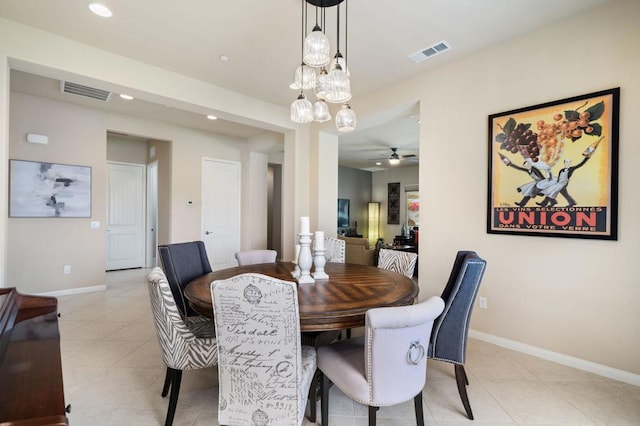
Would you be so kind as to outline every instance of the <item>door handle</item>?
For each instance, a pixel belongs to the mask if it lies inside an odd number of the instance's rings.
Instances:
[[[208,235],[213,233],[209,231],[205,231],[205,235]]]

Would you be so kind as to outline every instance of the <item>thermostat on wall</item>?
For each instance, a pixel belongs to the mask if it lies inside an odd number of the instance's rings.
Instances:
[[[32,133],[28,133],[27,136],[27,141],[31,143],[42,144],[47,144],[48,142],[48,137],[45,135],[41,135]]]

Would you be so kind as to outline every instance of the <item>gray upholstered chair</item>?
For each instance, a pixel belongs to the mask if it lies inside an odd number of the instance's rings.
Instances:
[[[369,406],[369,425],[376,425],[376,412],[379,407],[399,404],[414,399],[417,424],[423,426],[422,393],[426,380],[428,343],[434,320],[443,310],[444,304],[441,298],[434,296],[424,302],[410,306],[377,308],[367,311],[365,319],[365,336],[349,340],[342,341],[318,348],[318,368],[323,376],[322,383],[322,426],[328,426],[328,409],[329,405],[328,388],[330,382],[355,401]]]
[[[171,426],[175,414],[183,370],[199,369],[216,365],[218,357],[217,343],[215,338],[198,338],[185,323],[178,309],[166,277],[161,268],[155,267],[147,277],[148,288],[158,341],[161,349],[163,361],[167,367],[162,396],[164,397],[171,391],[165,426]]]
[[[212,272],[204,244],[201,240],[192,242],[178,243],[162,245],[158,246],[159,257],[178,308],[186,323],[203,323],[201,318],[190,306],[184,296],[184,289],[188,283],[197,277]],[[213,324],[209,321],[211,329],[209,334],[213,335]]]
[[[378,268],[390,270],[401,274],[411,278],[413,277],[415,268],[417,261],[417,254],[413,253],[387,249],[380,249],[378,263]]]
[[[473,415],[468,398],[466,387],[469,383],[464,367],[466,356],[467,338],[470,319],[474,303],[486,266],[486,261],[472,251],[459,251],[456,256],[450,276],[441,296],[445,303],[445,309],[435,322],[428,353],[429,358],[454,364],[455,376],[459,393],[468,418],[473,420]]]
[[[277,251],[273,250],[254,250],[240,251],[235,253],[235,257],[240,267],[241,266],[254,264],[271,263],[276,262],[277,255]]]
[[[301,345],[298,299],[296,283],[282,280],[259,274],[249,273],[210,283],[219,352],[219,397],[218,420],[221,425],[302,425],[310,387],[316,368],[316,348]],[[315,411],[315,399],[311,399],[311,409]]]
[[[346,244],[344,240],[339,239],[335,237],[325,237],[325,257],[328,262],[345,263],[345,252]]]

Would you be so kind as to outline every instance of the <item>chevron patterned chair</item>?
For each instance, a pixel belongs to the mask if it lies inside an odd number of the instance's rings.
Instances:
[[[171,391],[165,426],[172,425],[175,413],[183,370],[197,369],[211,367],[217,364],[218,358],[218,351],[216,338],[198,338],[185,323],[178,309],[166,277],[161,268],[157,267],[150,272],[147,278],[148,287],[155,326],[163,360],[167,367],[162,397],[166,397],[169,391]]]
[[[327,262],[345,263],[345,254],[346,244],[344,240],[339,239],[335,237],[325,237],[325,248],[326,250],[325,255]]]
[[[316,370],[316,348],[301,345],[300,324],[296,283],[277,279],[260,274],[248,273],[211,283],[214,316],[219,347],[219,395],[218,420],[221,425],[262,425],[297,426],[302,425],[312,379]],[[311,410],[315,413],[315,398],[309,398]]]
[[[455,376],[459,394],[467,415],[469,419],[473,420],[473,415],[466,390],[469,383],[464,367],[465,362],[468,330],[474,302],[486,267],[486,260],[482,259],[474,251],[459,251],[456,256],[450,276],[441,296],[445,303],[445,308],[443,312],[435,321],[428,351],[429,358],[454,364]]]
[[[417,254],[413,253],[386,249],[380,249],[379,253],[378,268],[390,270],[398,273],[410,278],[412,278],[414,274],[414,270],[417,262]]]

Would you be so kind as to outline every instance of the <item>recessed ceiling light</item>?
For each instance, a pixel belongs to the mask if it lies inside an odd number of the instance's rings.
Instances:
[[[381,164],[383,163],[379,162],[374,163],[378,166],[383,165]]]
[[[119,97],[125,100],[133,100],[134,98],[132,96],[125,94],[120,94]]]
[[[225,62],[230,60],[229,56],[225,55],[220,55],[219,58],[220,60]]]
[[[207,115],[207,119],[212,120],[217,120],[218,118],[217,116],[213,115]]]
[[[104,5],[99,3],[92,3],[88,5],[88,7],[93,13],[101,17],[103,17],[107,18],[112,16],[112,13],[110,9]]]

